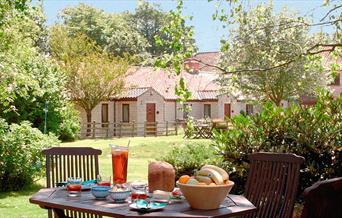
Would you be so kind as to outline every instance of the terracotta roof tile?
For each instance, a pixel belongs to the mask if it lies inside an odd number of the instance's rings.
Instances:
[[[166,99],[174,100],[178,98],[175,94],[175,88],[179,81],[180,77],[169,73],[162,70],[157,70],[151,67],[140,67],[138,68],[131,68],[128,72],[125,78],[125,85],[127,89],[151,87],[159,93]],[[219,90],[219,86],[215,81],[219,75],[210,73],[205,73],[191,74],[184,71],[181,74],[185,80],[186,84],[188,88],[192,93],[192,100],[200,100],[201,98],[198,93],[198,91],[215,90]]]
[[[138,97],[150,89],[151,88],[145,87],[141,87],[139,88],[130,88],[126,90],[123,94],[124,97],[127,98],[134,98]]]
[[[200,62],[200,71],[211,72],[216,72],[218,71],[217,68],[205,65],[207,64],[212,65],[218,65],[221,54],[220,52],[200,52],[196,54],[190,59],[199,60]]]
[[[217,99],[218,93],[218,91],[216,90],[205,90],[203,91],[198,91],[198,95],[201,100],[208,100]]]

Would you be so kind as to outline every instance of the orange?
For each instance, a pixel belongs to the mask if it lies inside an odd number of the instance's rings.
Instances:
[[[191,177],[187,175],[183,175],[179,178],[178,182],[179,180],[179,184],[180,183],[186,184],[190,178]]]

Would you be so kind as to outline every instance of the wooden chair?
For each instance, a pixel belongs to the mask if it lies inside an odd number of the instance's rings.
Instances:
[[[316,182],[315,184],[305,189],[303,194],[305,202],[303,210],[300,218],[342,218],[342,177],[338,177],[340,178],[336,178],[328,180]]]
[[[295,154],[279,153],[268,153],[262,152],[249,155],[250,165],[249,174],[248,174],[245,192],[245,196],[257,207],[257,211],[244,217],[263,218],[288,218],[292,217],[293,208],[299,181],[300,165],[304,163],[304,158]]]
[[[54,147],[42,151],[46,158],[46,184],[47,188],[51,188],[56,187],[56,183],[66,181],[70,177],[79,177],[85,180],[96,179],[96,177],[99,173],[99,167],[98,158],[102,151],[100,150],[88,147]],[[79,213],[74,211],[67,210],[69,211],[65,211],[65,215],[72,217],[100,217],[92,214]],[[52,218],[52,212],[53,211],[49,210],[48,215]]]

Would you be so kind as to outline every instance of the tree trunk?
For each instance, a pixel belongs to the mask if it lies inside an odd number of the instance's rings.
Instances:
[[[279,107],[281,104],[282,99],[275,99],[274,101],[275,105]]]
[[[87,131],[86,136],[90,136],[91,134],[91,110],[86,110],[87,124]]]

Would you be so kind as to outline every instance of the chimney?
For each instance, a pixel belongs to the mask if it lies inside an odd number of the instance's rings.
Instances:
[[[190,59],[186,59],[188,60],[185,60],[184,64],[184,68],[185,68],[187,72],[196,74],[199,73],[200,67],[200,63],[197,61]]]

